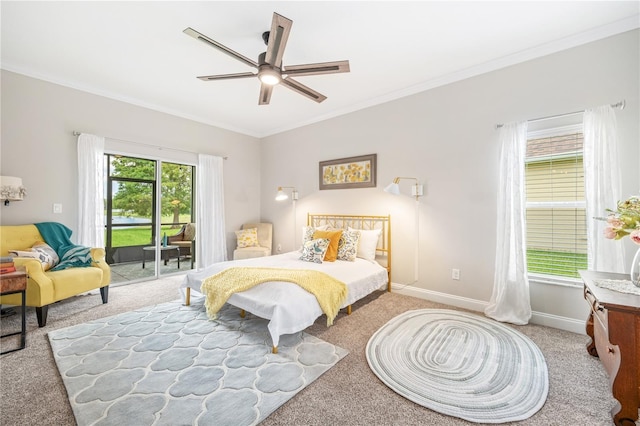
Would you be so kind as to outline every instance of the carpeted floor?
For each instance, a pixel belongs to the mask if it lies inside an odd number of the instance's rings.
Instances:
[[[427,308],[452,308],[444,305],[393,293],[377,292],[354,305],[352,316],[341,312],[332,327],[326,328],[326,318],[321,317],[306,332],[347,350],[351,353],[330,370],[278,409],[261,424],[266,426],[285,425],[365,424],[371,425],[463,425],[471,423],[431,411],[405,399],[380,382],[367,365],[365,353],[366,344],[374,332],[392,318],[408,310]],[[75,422],[63,383],[56,368],[46,333],[53,330],[176,299],[181,276],[154,281],[115,287],[110,290],[109,304],[103,305],[98,292],[58,303],[50,308],[47,327],[38,328],[34,309],[27,309],[27,348],[0,357],[0,425],[71,425]],[[544,354],[549,369],[549,393],[545,405],[531,418],[514,424],[530,426],[571,425],[610,426],[611,422],[609,411],[615,402],[610,393],[607,376],[598,360],[587,355],[585,344],[589,341],[586,336],[535,325],[514,327],[532,339]],[[2,334],[19,328],[19,314],[1,320]],[[16,342],[2,338],[3,349]]]

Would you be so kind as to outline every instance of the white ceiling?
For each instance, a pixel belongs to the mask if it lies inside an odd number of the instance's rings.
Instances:
[[[258,137],[262,137],[339,115],[636,28],[640,27],[640,1],[628,1],[443,2],[348,1],[226,2],[32,2],[3,0],[1,4],[1,68],[15,72]],[[321,105],[283,87],[275,87],[269,106],[258,106],[259,82],[255,79],[203,82],[194,77],[204,75],[255,71],[242,63],[182,33],[189,26],[253,60],[266,49],[260,35],[269,29],[274,11],[294,21],[284,56],[283,65],[323,62],[349,59],[351,73],[297,77],[298,81],[329,97]]]

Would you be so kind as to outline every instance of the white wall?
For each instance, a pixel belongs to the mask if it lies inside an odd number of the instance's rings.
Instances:
[[[0,157],[1,174],[21,177],[28,193],[24,201],[0,206],[0,224],[7,225],[52,221],[62,222],[76,232],[77,226],[77,140],[72,131],[84,132],[136,143],[117,143],[126,150],[128,145],[133,153],[149,148],[139,144],[148,144],[166,149],[146,149],[150,155],[165,158],[175,154],[170,148],[212,155],[229,156],[224,163],[225,203],[228,249],[235,249],[235,229],[239,229],[242,223],[260,219],[260,144],[258,139],[177,117],[2,70],[1,78],[2,90],[1,108],[2,118]],[[62,203],[63,214],[53,214],[52,203]]]
[[[262,156],[262,217],[274,223],[274,247],[281,243],[285,251],[293,246],[291,204],[273,201],[277,185],[295,185],[301,194],[297,204],[296,229],[305,224],[306,213],[392,214],[393,283],[410,284],[414,294],[443,295],[451,302],[480,308],[491,297],[495,256],[496,197],[499,149],[495,125],[576,111],[626,99],[626,109],[617,112],[621,147],[623,194],[640,193],[639,70],[639,31],[635,30],[582,46],[434,89],[405,98],[263,139]],[[318,161],[372,153],[378,154],[378,188],[319,191]],[[573,319],[573,326],[581,327],[588,311],[580,289],[532,283],[532,303],[538,322],[557,316]],[[395,197],[381,190],[396,176],[417,177],[425,186],[425,196],[420,199],[419,279],[414,283],[414,200],[408,196]],[[451,268],[461,269],[461,281],[451,280]],[[410,181],[403,181],[400,188],[409,195]],[[630,265],[633,246],[629,247],[626,265]]]

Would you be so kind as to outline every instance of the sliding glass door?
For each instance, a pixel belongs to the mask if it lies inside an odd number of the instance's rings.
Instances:
[[[193,268],[195,226],[193,212],[193,182],[194,166],[125,156],[107,154],[105,215],[106,219],[105,237],[107,253],[107,260],[112,270],[112,284],[153,278]]]

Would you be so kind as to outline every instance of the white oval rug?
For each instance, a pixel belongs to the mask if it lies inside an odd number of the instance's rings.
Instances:
[[[440,413],[479,423],[501,423],[526,419],[538,411],[545,403],[548,392],[548,375],[546,362],[540,350],[528,337],[506,325],[480,316],[452,310],[423,309],[405,312],[389,321],[372,336],[366,347],[366,357],[373,372],[390,388],[407,399]]]

